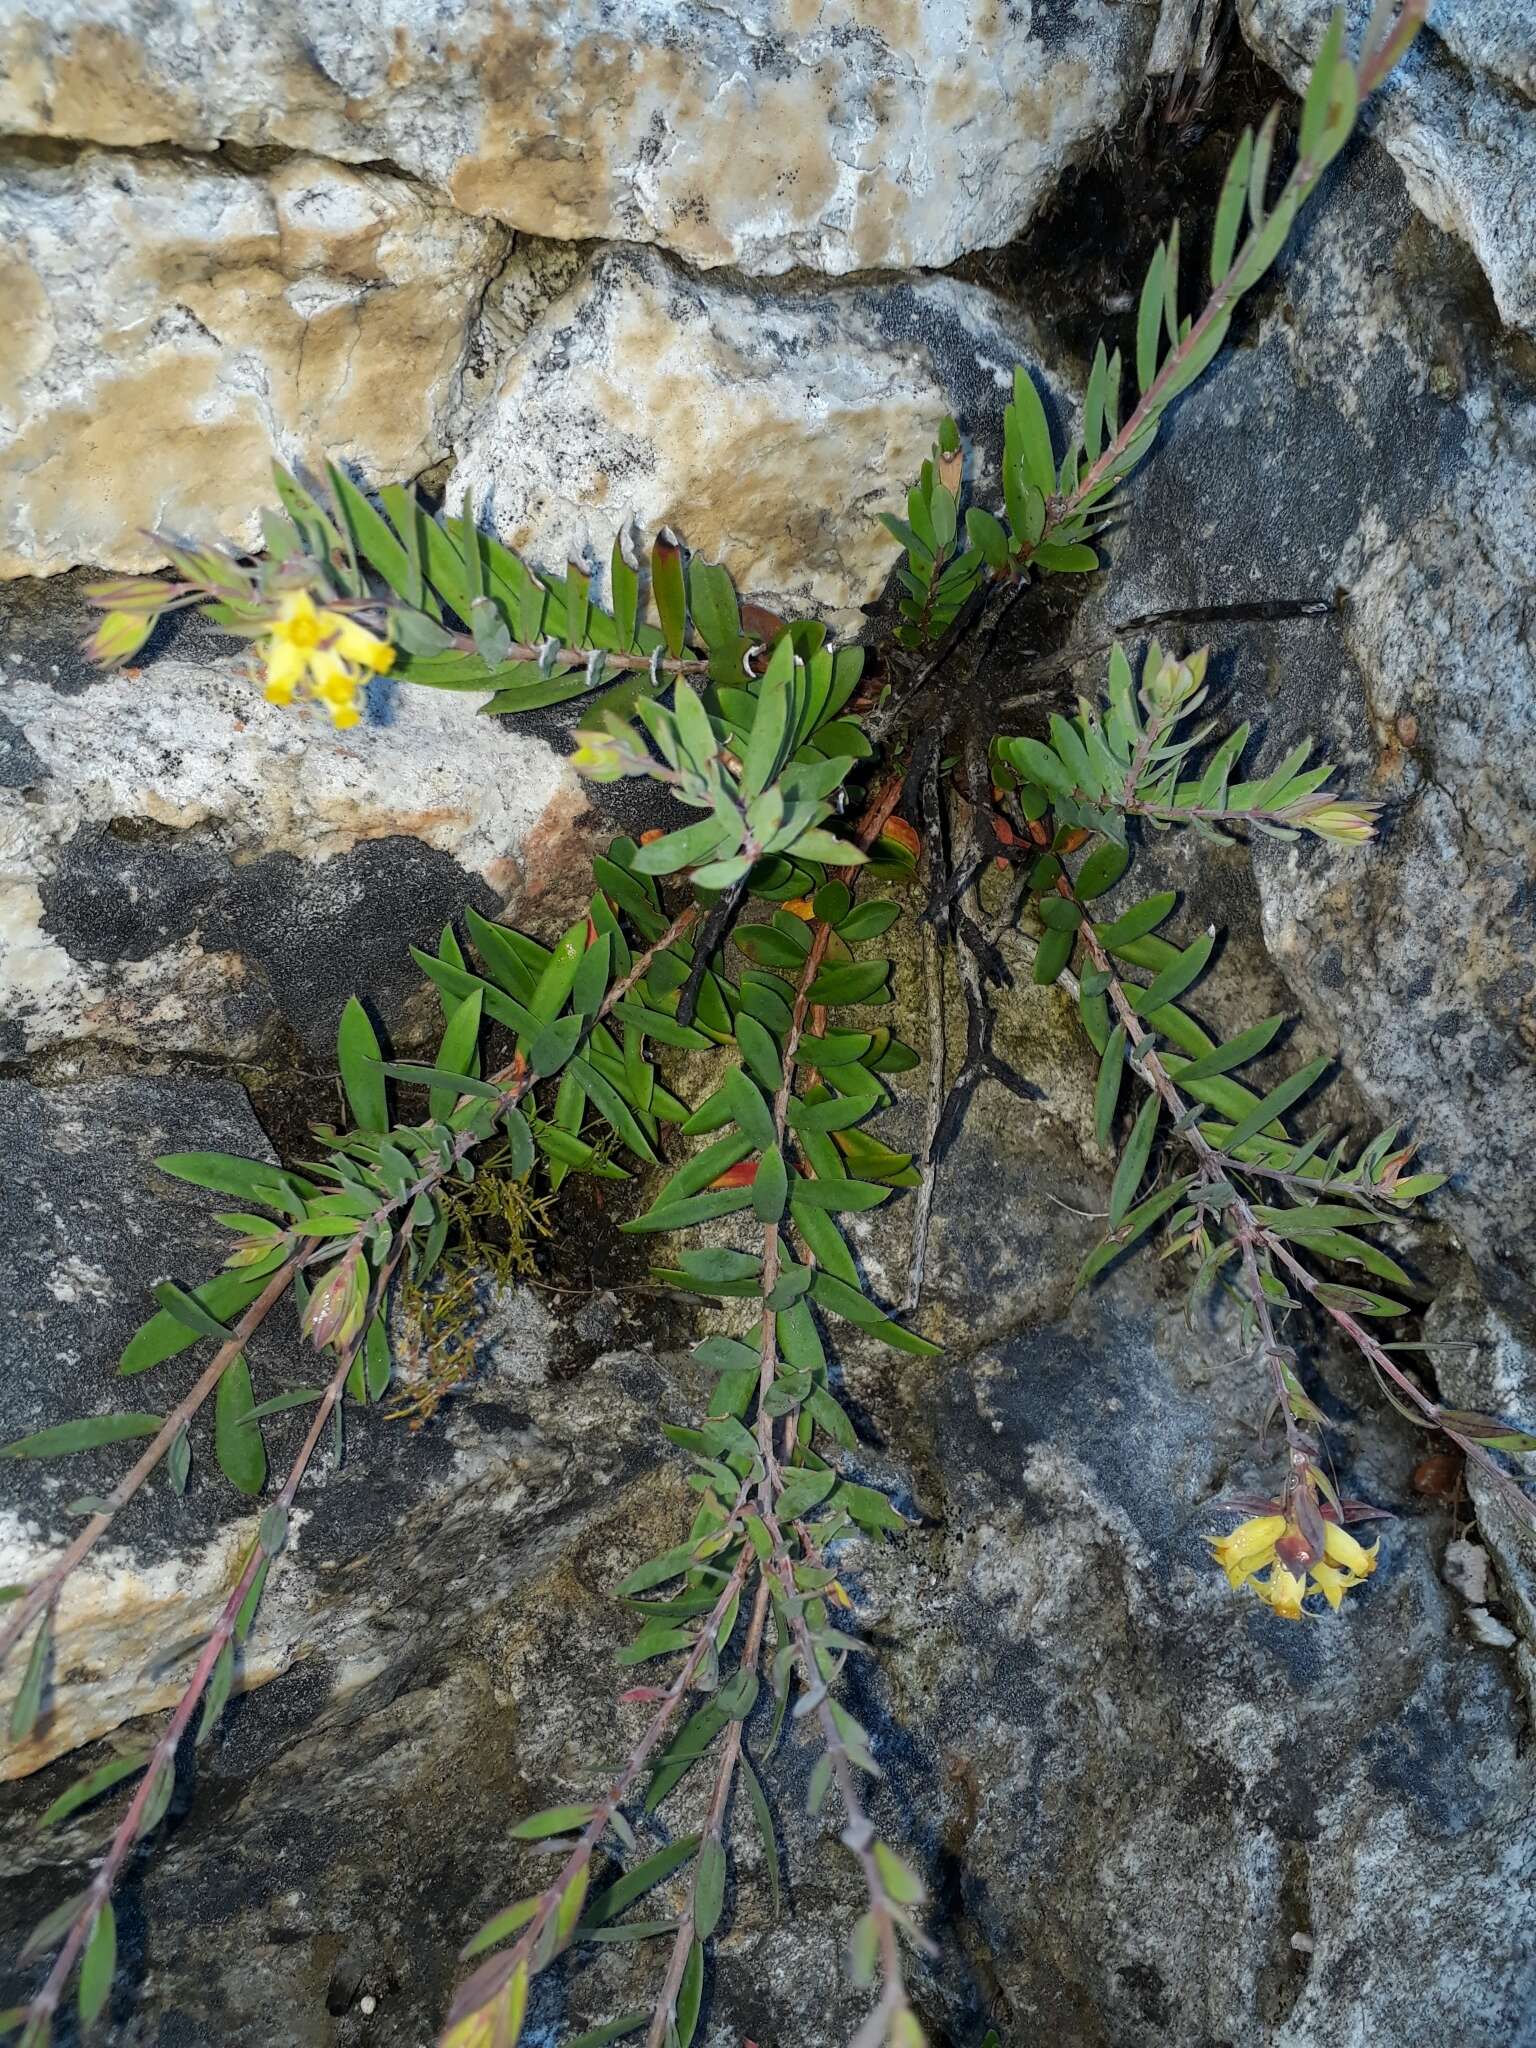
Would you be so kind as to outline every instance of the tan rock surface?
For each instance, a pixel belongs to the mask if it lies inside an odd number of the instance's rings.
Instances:
[[[80,562],[144,569],[164,558],[141,530],[156,527],[245,542],[256,538],[255,512],[270,496],[271,459],[315,465],[327,455],[371,480],[411,475],[441,458],[478,302],[511,246],[504,230],[460,216],[402,179],[300,159],[264,172],[239,172],[201,161],[87,152],[72,160],[13,159],[0,184],[8,322],[20,340],[0,377],[0,574],[45,574]]]
[[[342,160],[390,162],[450,194],[455,205],[537,235],[661,242],[700,266],[732,262],[753,271],[942,265],[1015,234],[1074,156],[1117,123],[1141,85],[1158,8],[1103,0],[1007,6],[996,0],[778,0],[758,9],[645,0],[525,6],[478,0],[444,10],[421,0],[388,0],[362,11],[342,0],[68,0],[48,10],[26,0],[0,43],[0,130],[128,147],[161,141],[208,149],[224,141],[282,145]]]

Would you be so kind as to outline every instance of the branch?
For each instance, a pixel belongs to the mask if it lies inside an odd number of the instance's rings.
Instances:
[[[1250,1204],[1236,1190],[1226,1206],[1237,1220],[1236,1240],[1243,1249],[1246,1288],[1254,1305],[1294,1461],[1298,1446],[1289,1390],[1280,1366],[1286,1354],[1275,1338],[1268,1303],[1257,1268],[1256,1253],[1261,1251],[1285,1269],[1360,1351],[1375,1370],[1401,1392],[1473,1462],[1492,1479],[1502,1496],[1536,1527],[1536,1506],[1482,1445],[1458,1429],[1437,1402],[1424,1393],[1350,1313],[1319,1296],[1318,1284],[1280,1236],[1257,1219]],[[1155,1050],[1141,1045],[1152,1036],[1134,1010],[1090,919],[1085,915],[1079,928],[1100,972],[1110,975],[1107,990],[1136,1056],[1132,1067],[1162,1099],[1183,1142],[1197,1155],[1203,1184],[1229,1179],[1235,1164],[1244,1173],[1255,1170],[1218,1152],[1204,1135]],[[1056,884],[1060,893],[1075,901],[1064,877]]]
[[[168,1793],[165,1775],[174,1773],[176,1751],[226,1646],[231,1642],[242,1607],[260,1571],[281,1548],[269,1550],[264,1532],[252,1545],[243,1568],[205,1644],[184,1693],[148,1760],[138,1787],[87,1890],[45,1984],[28,2007],[23,2042],[44,2044],[76,1959],[117,1882],[129,1854],[140,1835],[156,1823]],[[362,1334],[362,1329],[343,1350],[277,1500],[262,1516],[263,1528],[276,1508],[283,1510],[284,1523],[326,1424],[342,1395]],[[381,1303],[411,1235],[408,1223],[375,1283],[363,1330]]]

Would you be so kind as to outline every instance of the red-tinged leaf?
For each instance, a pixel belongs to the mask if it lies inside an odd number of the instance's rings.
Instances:
[[[708,1184],[711,1189],[737,1189],[753,1186],[757,1172],[757,1160],[744,1160],[730,1167]]]

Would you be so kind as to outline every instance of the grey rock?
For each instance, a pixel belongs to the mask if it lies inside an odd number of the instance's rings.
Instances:
[[[1504,321],[1529,333],[1536,332],[1536,9],[1526,0],[1436,0],[1424,31],[1368,116],[1372,129],[1403,170],[1410,196],[1428,219],[1469,244],[1486,276]],[[1240,0],[1239,18],[1252,47],[1299,91],[1303,88],[1329,13],[1305,0]],[[1349,9],[1356,39],[1370,8],[1361,4]]]
[[[130,673],[92,674],[74,653],[59,665],[40,659],[36,625],[44,610],[34,598],[17,603],[17,633],[3,638],[8,770],[0,780],[0,1040],[5,1057],[111,1045],[148,1053],[260,1059],[297,1043],[326,1058],[348,994],[372,1000],[385,1024],[408,1037],[430,1021],[408,947],[427,944],[466,906],[548,923],[581,896],[588,804],[581,784],[550,745],[526,728],[478,719],[464,696],[376,682],[368,721],[347,734],[264,702],[259,686],[200,626]]]
[[[895,548],[878,515],[902,509],[907,486],[931,451],[938,420],[953,410],[974,439],[982,478],[994,474],[1011,367],[1028,352],[1028,334],[1015,311],[984,288],[947,279],[780,291],[688,273],[651,251],[605,250],[529,330],[460,441],[446,496],[455,505],[468,493],[486,524],[554,574],[575,558],[605,572],[614,534],[635,524],[644,545],[659,526],[671,523],[697,552],[726,564],[744,595],[853,624],[889,578]]]
[[[1019,9],[916,0],[823,10],[786,0],[755,11],[665,0],[586,1],[524,16],[486,0],[445,10],[424,0],[391,0],[362,17],[342,0],[279,0],[275,5],[79,0],[55,9],[12,0],[0,49],[0,131],[124,147],[168,142],[206,151],[228,142],[281,146],[347,162],[389,162],[447,195],[456,207],[540,236],[660,242],[701,267],[729,263],[760,273],[937,266],[1012,237],[1053,189],[1062,169],[1118,123],[1140,85],[1156,22],[1155,7],[1089,0]]]
[[[1531,1993],[1531,1774],[1513,1658],[1467,1631],[1439,1570],[1450,1518],[1415,1506],[1387,1530],[1382,1568],[1335,1622],[1300,1630],[1233,1598],[1204,1555],[1205,1503],[1265,1481],[1254,1438],[1264,1390],[1232,1369],[1233,1329],[1184,1323],[1178,1292],[1145,1261],[1070,1303],[1066,1279],[1096,1234],[1109,1171],[1083,1129],[1092,1062],[1069,1044],[1059,996],[1026,990],[1003,1005],[1015,1045],[1052,1046],[1063,1102],[1025,1115],[986,1086],[938,1188],[933,1328],[951,1347],[931,1362],[840,1344],[846,1396],[867,1438],[851,1469],[888,1487],[914,1525],[883,1550],[857,1544],[843,1560],[859,1621],[880,1647],[849,1679],[849,1702],[873,1729],[886,1778],[874,1794],[881,1831],[907,1847],[930,1885],[938,1956],[916,1970],[916,1997],[933,2039],[972,2044],[991,2023],[1011,2045],[1051,2035],[1076,2048],[1405,2040],[1451,2031],[1478,2048],[1519,2040]],[[309,1657],[237,1702],[169,1841],[145,1866],[125,1953],[147,1965],[113,2038],[194,2041],[413,2044],[431,2036],[451,1993],[453,1948],[542,1867],[505,1838],[520,1813],[588,1790],[644,1711],[611,1706],[625,1621],[604,1589],[677,1530],[688,1498],[654,1426],[700,1398],[672,1348],[562,1360],[566,1312],[523,1295],[492,1311],[478,1377],[427,1433],[364,1427],[344,1468],[313,1491],[279,1618],[308,1627]],[[704,2040],[782,2039],[835,2048],[860,2012],[839,1967],[856,1888],[842,1851],[801,1816],[812,1750],[793,1734],[764,1767],[783,1835],[794,1917],[770,1925],[762,1850],[744,1803],[732,1826],[736,1879],[711,1981]],[[1334,1419],[1344,1483],[1404,1503],[1415,1442],[1347,1357],[1326,1350],[1307,1367]],[[71,1758],[11,1792],[9,1913],[29,1920],[62,1893],[107,1822],[82,1818],[56,1843],[22,1842],[23,1819],[87,1760]],[[576,2029],[646,2001],[655,1953],[606,1949],[539,1983],[532,2024]],[[900,1206],[859,1239],[870,1268],[898,1274],[911,1209]],[[706,1788],[688,1787],[673,1825],[688,1826]],[[997,1217],[1018,1222],[1002,1270]],[[966,1345],[955,1309],[968,1300],[977,1342]]]
[[[1282,271],[1251,338],[1181,403],[1128,496],[1128,514],[1076,630],[1085,641],[1142,612],[1234,606],[1233,620],[1163,628],[1164,643],[1213,642],[1220,709],[1257,722],[1256,760],[1274,760],[1306,733],[1344,766],[1343,784],[1387,805],[1379,843],[1361,850],[1260,841],[1253,855],[1266,943],[1324,1044],[1333,1046],[1378,1120],[1403,1120],[1427,1164],[1454,1177],[1430,1206],[1466,1241],[1488,1295],[1521,1321],[1536,1311],[1536,1199],[1527,1165],[1536,1132],[1536,935],[1530,881],[1535,844],[1536,674],[1523,611],[1534,568],[1536,391],[1522,357],[1477,310],[1477,287],[1457,246],[1417,219],[1386,159],[1365,147],[1351,152]],[[1255,624],[1241,608],[1296,599],[1331,604],[1329,615]],[[1097,688],[1101,660],[1082,675]]]

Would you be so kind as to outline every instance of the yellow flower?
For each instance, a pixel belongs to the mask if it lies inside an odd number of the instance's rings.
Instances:
[[[1284,1533],[1288,1523],[1283,1515],[1276,1513],[1248,1519],[1222,1539],[1209,1539],[1216,1559],[1225,1571],[1233,1588],[1238,1588],[1250,1577],[1274,1561],[1276,1542]]]
[[[572,766],[592,779],[600,781],[614,781],[624,774],[625,750],[614,736],[600,731],[584,730],[576,733],[577,745],[571,757]]]
[[[1271,1566],[1267,1579],[1253,1581],[1255,1591],[1277,1614],[1290,1619],[1301,1619],[1306,1588],[1304,1579],[1294,1574],[1277,1560]]]
[[[1247,1519],[1224,1538],[1209,1539],[1216,1561],[1222,1566],[1234,1591],[1246,1585],[1276,1613],[1290,1619],[1302,1618],[1306,1599],[1318,1592],[1336,1612],[1346,1592],[1369,1576],[1375,1569],[1378,1545],[1364,1546],[1338,1523],[1325,1522],[1324,1556],[1300,1574],[1292,1571],[1276,1552],[1276,1545],[1291,1527],[1286,1516],[1276,1512]]]
[[[266,674],[265,693],[269,701],[286,706],[297,698],[323,703],[338,730],[359,724],[361,698],[370,674],[387,672],[394,664],[394,646],[345,613],[318,607],[308,590],[285,593],[263,647]]]

